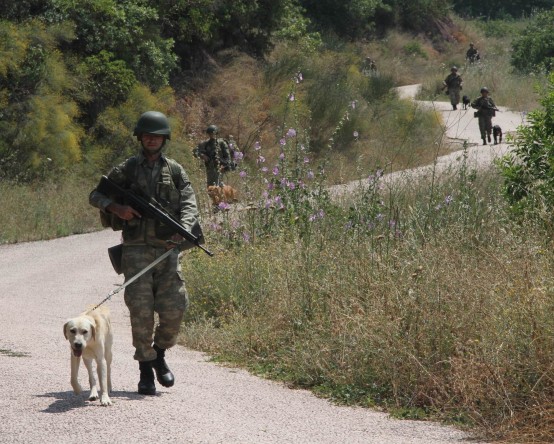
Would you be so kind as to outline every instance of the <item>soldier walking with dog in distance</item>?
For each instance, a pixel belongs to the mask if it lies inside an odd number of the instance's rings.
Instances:
[[[165,351],[176,344],[183,316],[188,304],[188,298],[181,271],[179,248],[174,248],[177,242],[184,249],[183,238],[170,227],[130,206],[126,201],[120,201],[101,188],[102,180],[99,185],[89,196],[89,203],[100,209],[104,217],[111,217],[113,230],[122,229],[123,242],[122,246],[121,269],[127,281],[172,248],[170,255],[125,288],[124,299],[129,310],[134,348],[134,359],[139,362],[140,378],[138,385],[138,394],[156,395],[154,370],[158,381],[164,387],[173,387],[175,379],[165,360]],[[179,163],[165,156],[162,151],[172,133],[166,115],[156,111],[148,111],[140,116],[133,133],[140,143],[139,152],[111,170],[107,177],[122,188],[143,196],[149,202],[153,201],[190,232],[199,231],[198,214],[195,194],[185,170]],[[159,317],[159,324],[155,326],[155,311]]]
[[[202,160],[206,168],[207,180],[207,186],[224,186],[223,177],[225,173],[231,170],[232,161],[230,149],[228,143],[223,139],[217,137],[219,130],[216,125],[209,125],[206,130],[209,139],[201,142],[193,152],[194,156]]]
[[[483,141],[483,145],[487,145],[487,141],[491,144],[491,135],[493,126],[492,123],[492,118],[498,110],[493,100],[489,95],[489,91],[487,87],[482,87],[480,91],[481,96],[475,99],[471,104],[471,107],[478,110],[473,115],[478,118],[480,134]]]
[[[446,87],[453,110],[457,110],[457,106],[460,102],[460,92],[462,89],[463,82],[462,77],[458,74],[458,70],[456,66],[453,66],[450,73],[443,82],[443,91]]]

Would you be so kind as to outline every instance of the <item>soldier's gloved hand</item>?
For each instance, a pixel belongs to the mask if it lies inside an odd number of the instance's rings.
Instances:
[[[134,218],[134,217],[141,218],[141,214],[130,206],[126,205],[122,205],[112,202],[106,208],[106,210],[114,214],[121,219],[126,220],[130,220]]]
[[[171,239],[167,240],[167,245],[166,247],[168,250],[176,247],[180,247],[182,242],[184,240],[182,236],[178,234],[176,234],[171,237]]]

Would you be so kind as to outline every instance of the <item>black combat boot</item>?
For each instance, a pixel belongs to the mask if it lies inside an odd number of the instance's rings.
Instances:
[[[488,138],[488,142],[491,143],[491,136],[489,133],[487,137]]]
[[[154,370],[156,371],[156,376],[158,381],[162,386],[166,387],[170,387],[174,385],[174,376],[170,369],[165,361],[165,349],[160,349],[155,343],[153,347],[157,353],[157,357],[153,362],[152,360]]]
[[[138,393],[144,395],[156,395],[156,389],[154,379],[153,365],[154,361],[144,361],[139,363],[140,373],[140,380],[138,384]]]
[[[487,142],[485,138],[481,139],[483,140],[483,145],[487,145]]]
[[[457,110],[457,105],[453,105],[453,110]]]

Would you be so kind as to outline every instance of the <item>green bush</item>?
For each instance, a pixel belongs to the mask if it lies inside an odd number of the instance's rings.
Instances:
[[[512,205],[517,214],[540,218],[550,225],[551,214],[554,206],[554,73],[549,76],[549,87],[546,95],[541,101],[543,108],[531,112],[528,116],[528,125],[520,126],[514,139],[514,147],[510,153],[502,159],[500,166],[505,182],[505,194]]]
[[[537,72],[538,73],[552,71],[554,60],[554,41],[552,38],[554,31],[554,9],[540,13],[536,15],[521,35],[514,39],[512,46],[513,50],[511,62],[514,67],[518,70],[525,73]]]
[[[419,42],[413,41],[414,42],[407,43],[403,48],[404,51],[406,55],[411,56],[417,56],[426,59],[428,58],[427,54],[424,50]]]

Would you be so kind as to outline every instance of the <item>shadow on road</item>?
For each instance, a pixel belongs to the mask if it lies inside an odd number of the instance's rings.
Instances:
[[[94,401],[87,401],[88,391],[85,391],[83,395],[77,395],[70,391],[66,391],[62,392],[52,392],[36,396],[42,398],[55,398],[55,400],[45,409],[40,412],[45,413],[64,413],[79,408],[102,407],[98,400]],[[110,398],[115,402],[123,400],[131,401],[144,399],[142,398],[146,397],[135,392],[121,391],[112,391],[110,394]],[[156,396],[160,396],[159,392]]]

